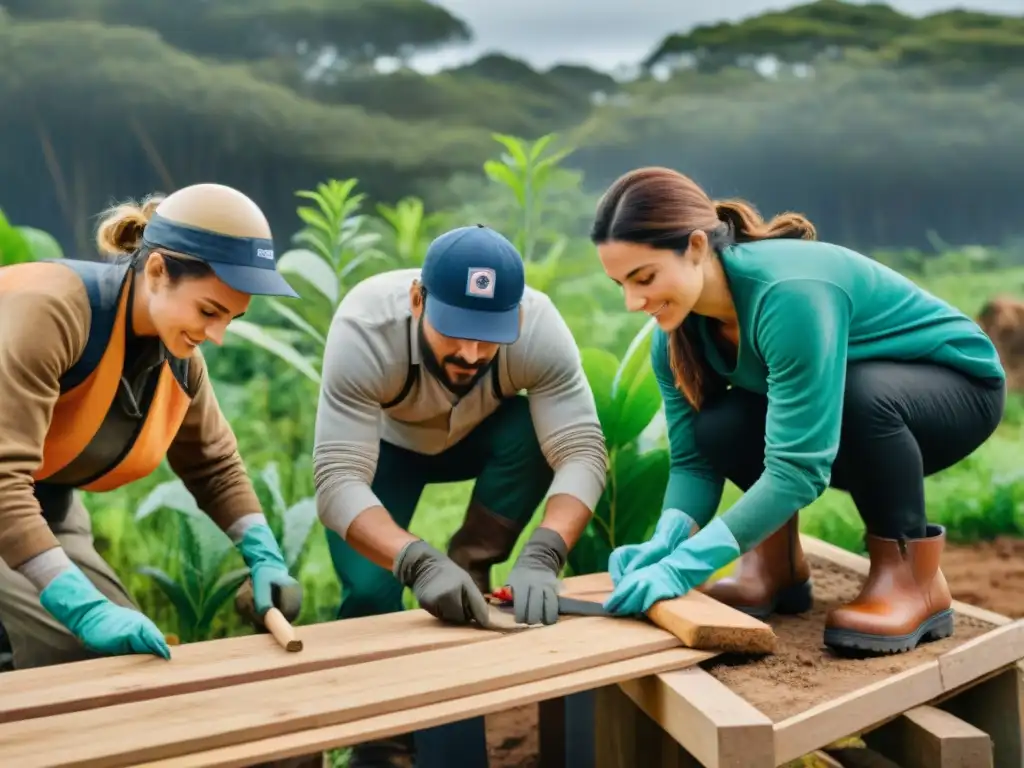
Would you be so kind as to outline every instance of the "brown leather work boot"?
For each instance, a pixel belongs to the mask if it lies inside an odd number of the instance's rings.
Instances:
[[[831,648],[884,654],[910,651],[923,641],[941,639],[952,635],[954,628],[951,593],[939,566],[945,542],[945,530],[941,525],[928,524],[926,538],[901,540],[883,538],[871,535],[866,536],[870,565],[869,573],[858,596],[850,603],[832,610],[827,616],[823,642]]]
[[[740,557],[733,574],[701,586],[700,591],[721,602],[754,617],[763,620],[773,613],[796,614],[809,610],[813,603],[810,567],[805,558],[799,539],[798,512],[788,522],[757,546]]]
[[[490,576],[491,567],[508,559],[525,525],[518,525],[507,519],[490,511],[478,502],[471,500],[463,524],[453,535],[450,541],[447,555],[458,565],[468,572],[481,592],[486,595],[491,591]]]

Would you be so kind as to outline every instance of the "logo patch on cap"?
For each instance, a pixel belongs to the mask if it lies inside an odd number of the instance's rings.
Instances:
[[[496,275],[495,270],[488,268],[469,268],[466,291],[466,295],[487,298],[493,298],[495,289],[495,279]]]

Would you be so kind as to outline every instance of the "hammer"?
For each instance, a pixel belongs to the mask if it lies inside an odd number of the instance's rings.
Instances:
[[[302,650],[303,644],[301,640],[296,637],[294,629],[279,609],[275,606],[270,608],[263,617],[263,623],[281,647],[290,652],[297,652]],[[279,587],[275,586],[272,589],[272,603],[279,604],[280,594]]]

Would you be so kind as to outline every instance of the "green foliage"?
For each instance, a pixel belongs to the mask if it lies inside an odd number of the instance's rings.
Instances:
[[[843,0],[818,0],[779,11],[772,11],[737,21],[698,26],[686,34],[673,34],[664,39],[643,62],[649,68],[678,56],[692,56],[703,71],[715,71],[738,64],[749,65],[755,57],[772,56],[786,63],[810,63],[826,57],[835,57],[837,51],[861,50],[879,53],[880,59],[901,65],[967,63],[988,72],[1002,68],[1022,66],[1020,51],[1024,41],[1024,19],[974,12],[948,11],[918,18],[906,15],[883,3],[854,4]]]
[[[605,489],[591,521],[569,558],[570,569],[577,574],[606,570],[608,556],[614,548],[623,544],[640,542],[649,538],[660,514],[662,497],[668,480],[669,460],[667,449],[658,447],[641,450],[639,444],[640,435],[650,424],[662,405],[660,393],[650,361],[651,334],[655,324],[652,319],[635,337],[621,360],[606,350],[591,348],[581,350],[583,367],[595,399],[609,457],[609,466]]]
[[[80,19],[115,25],[127,22],[152,30],[176,47],[205,56],[228,60],[261,58],[269,54],[296,59],[310,58],[328,48],[344,61],[363,61],[378,56],[407,56],[416,49],[469,40],[469,30],[463,22],[439,6],[422,0],[224,0],[214,3],[198,0],[153,1],[140,3],[135,0],[6,0],[4,6],[15,19],[40,20]],[[307,58],[300,55],[303,50],[310,51]]]
[[[225,568],[234,549],[230,539],[204,514],[196,506],[194,500],[179,481],[170,481],[156,487],[140,504],[134,518],[138,522],[159,510],[168,510],[176,515],[179,536],[176,563],[180,577],[176,579],[161,567],[149,565],[138,568],[138,572],[151,578],[172,606],[176,614],[176,631],[181,643],[211,639],[213,622],[217,614],[234,595],[248,575],[248,568]]]
[[[4,266],[33,261],[63,257],[62,249],[55,239],[47,232],[31,227],[11,225],[0,209],[0,266]]]

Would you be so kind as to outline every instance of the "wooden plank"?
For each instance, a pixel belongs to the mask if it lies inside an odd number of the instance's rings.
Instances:
[[[70,766],[111,766],[175,756],[316,727],[343,723],[544,679],[680,646],[678,638],[645,622],[601,617],[587,617],[490,640],[485,653],[469,653],[459,646],[253,683],[0,725],[0,765],[11,764],[24,768],[56,762]],[[101,734],[118,738],[96,738]]]
[[[976,685],[972,685],[937,706],[985,732],[991,737],[993,744],[993,765],[997,768],[1020,768],[1024,763],[1024,671],[1019,664],[1012,664],[1001,673]]]
[[[773,653],[777,647],[778,638],[770,625],[695,590],[681,597],[659,601],[648,610],[646,616],[653,623],[678,637],[687,647],[724,652],[763,654]],[[566,581],[563,595],[603,603],[614,588],[610,574],[606,573],[589,574]]]
[[[422,609],[365,618],[295,627],[296,636],[304,642],[304,651],[289,654],[267,635],[253,635],[173,646],[171,663],[155,657],[139,655],[109,657],[5,673],[0,688],[0,723],[204,690],[361,663],[394,656],[497,639],[500,635],[477,628],[443,624]]]
[[[1011,665],[1024,658],[1024,620],[1018,620],[1004,625],[968,641],[942,655],[939,659],[944,691],[951,691],[978,680],[998,669]]]
[[[247,742],[179,757],[139,764],[136,768],[239,768],[260,761],[276,760],[350,745],[368,739],[382,738],[537,702],[542,702],[660,671],[683,668],[713,657],[713,653],[683,648],[675,648],[532,682],[345,723]]]
[[[772,768],[776,765],[773,721],[700,667],[691,667],[683,670],[663,673],[620,683],[620,687],[641,710],[656,722],[706,768]]]
[[[915,707],[929,702],[943,693],[939,662],[935,660],[910,669],[809,709],[775,724],[775,759],[778,764],[793,760],[854,733],[860,732]]]
[[[898,718],[862,737],[867,745],[906,768],[993,768],[992,740],[985,732],[945,711],[931,706],[921,706],[908,711]]]
[[[632,702],[619,686],[613,685],[598,689],[595,693],[595,768],[698,768],[702,768],[697,760],[656,722]]]

